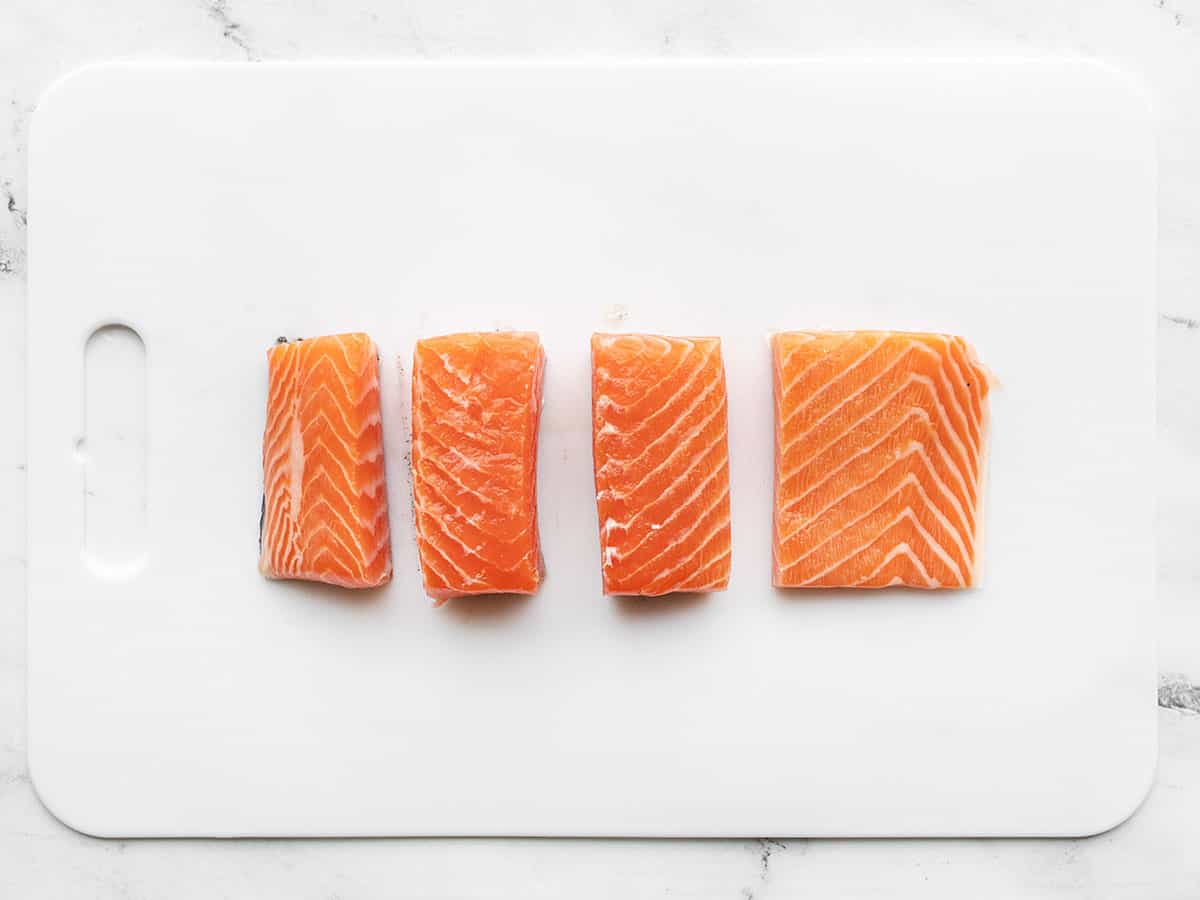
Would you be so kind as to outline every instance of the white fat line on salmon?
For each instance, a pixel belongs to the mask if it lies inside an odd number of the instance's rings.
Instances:
[[[420,564],[424,585],[427,593],[438,590],[440,585],[449,589],[451,583],[448,577],[426,557],[425,552],[420,552]]]
[[[693,342],[686,338],[669,338],[665,336],[645,334],[593,334],[593,348],[597,343],[606,349],[610,349],[620,343],[636,343],[643,349],[647,344],[656,346],[661,350],[659,357],[668,353],[675,343],[685,343],[694,346]]]
[[[488,531],[480,525],[481,513],[464,515],[461,509],[440,486],[426,475],[419,475],[422,492],[427,494],[436,502],[437,510],[423,500],[414,500],[414,511],[420,516],[428,516],[437,520],[440,524],[447,516],[446,510],[450,510],[462,522],[468,525],[492,543],[516,544],[531,532],[532,528],[525,528],[513,536],[501,536]],[[509,518],[515,518],[519,513],[515,508],[510,511]],[[494,507],[494,502],[486,505]]]
[[[819,388],[809,394],[805,400],[794,407],[780,424],[784,429],[803,411],[818,398],[830,391],[884,347],[886,342],[886,337],[881,337],[877,342],[845,368],[839,370]],[[903,361],[910,348],[906,347],[904,351],[900,352],[874,377],[846,396],[843,402],[832,408],[814,422],[808,428],[814,428],[843,406],[851,401]],[[780,400],[786,399],[788,392],[786,390]]]
[[[458,380],[465,386],[471,383],[471,372],[464,372],[453,365],[450,361],[450,357],[448,353],[434,353],[440,359],[446,372],[454,377]]]
[[[688,376],[680,389],[675,392],[672,399],[684,393],[687,387],[691,386],[708,366],[710,361],[719,348],[718,342],[714,342],[689,371]],[[621,412],[627,412],[645,397],[641,394],[628,404],[617,403],[608,392],[601,392],[595,399],[594,404],[597,411],[612,409]],[[688,341],[688,348],[681,356],[671,370],[656,377],[656,385],[672,383],[691,358],[696,347],[694,343]],[[599,367],[596,373],[602,376],[602,380],[623,383],[633,379],[627,378],[620,378],[607,374],[606,367]],[[647,421],[663,414],[665,408],[660,407],[635,428],[634,434]]]
[[[856,526],[880,510],[893,498],[897,496],[908,487],[915,487],[919,497],[928,508],[932,510],[942,527],[955,536],[960,548],[964,548],[965,544],[955,530],[931,501],[919,480],[914,473],[908,473],[895,488],[882,498],[877,504],[846,524],[840,531],[828,535],[785,566],[783,570],[791,570],[819,549]],[[961,571],[940,545],[935,543],[940,554],[946,557],[961,579]],[[798,530],[779,541],[781,547],[799,534]],[[969,562],[971,556],[964,553],[964,560]],[[890,527],[896,523],[894,520],[885,527]],[[911,507],[904,508],[911,511]],[[870,542],[862,546],[869,546]]]
[[[323,528],[327,530],[332,528],[331,523],[336,522],[354,541],[355,545],[362,549],[359,540],[355,535],[362,527],[363,523],[358,515],[347,515],[347,510],[353,508],[349,506],[341,509],[334,506],[326,496],[322,495],[311,502],[304,515],[305,523],[309,519],[315,517],[323,509],[329,514],[325,517],[319,519],[312,532],[305,532],[305,541],[311,543],[318,532]]]
[[[691,505],[714,479],[727,472],[728,458],[727,454],[722,454],[721,458],[713,464],[712,469],[686,498],[675,505],[674,510],[662,523],[651,524],[648,532],[631,547],[622,549],[619,556],[628,556],[642,546],[653,534],[672,522],[689,509]],[[614,527],[620,527],[628,532],[631,526],[644,514],[645,507],[624,523],[616,523],[610,518],[606,522],[614,523]],[[683,480],[682,476],[663,492],[663,496]],[[712,507],[702,511],[697,520],[708,514]],[[713,447],[719,447],[722,441],[712,443],[706,453]],[[612,532],[610,528],[606,535]]]
[[[633,486],[623,488],[609,487],[597,491],[597,501],[609,500],[622,501],[634,493],[672,457],[668,456]],[[727,432],[723,430],[711,442],[696,450],[686,471],[691,471],[702,465],[715,449],[727,448]],[[656,496],[656,500],[660,500],[684,477],[682,476],[659,491]],[[627,523],[631,524],[642,514],[640,509]],[[691,441],[700,434],[693,434],[683,440]],[[726,449],[726,463],[728,458]]]
[[[473,547],[469,545],[449,528],[442,517],[429,514],[423,510],[421,515],[422,529],[422,537],[433,546],[432,533],[427,526],[431,524],[449,539],[451,543],[458,546],[465,555],[473,557],[499,570],[506,570],[490,559],[478,552],[486,544],[482,543]]]
[[[690,586],[687,590],[708,590],[722,583],[727,584],[729,579],[729,564],[725,561],[731,559],[732,551],[731,545],[708,561],[704,566],[693,573],[690,578],[694,580],[704,575],[712,569],[722,570],[715,579],[701,586]]]
[[[482,431],[475,424],[457,416],[431,411],[429,402],[424,399],[417,410],[412,428],[419,436],[414,439],[413,449],[420,448],[423,453],[425,442],[431,442],[445,449],[450,446],[428,426],[429,422],[440,425],[446,430],[452,432],[455,440],[463,444],[469,444],[471,450],[477,454],[494,458],[499,456],[482,436]],[[516,454],[504,454],[513,458],[517,459]]]
[[[973,444],[982,453],[983,438],[986,422],[986,402],[987,392],[985,386],[972,391],[969,374],[963,372],[957,360],[951,355],[950,360],[953,366],[953,374],[966,393],[967,408],[969,412],[968,425],[968,434]],[[987,385],[988,375],[982,370],[976,370],[974,380]],[[983,464],[978,453],[975,460],[977,466]]]
[[[302,489],[302,495],[307,495],[314,487],[321,493],[331,491],[336,494],[347,509],[353,509],[356,492],[351,474],[346,470],[333,454],[327,452],[323,461],[310,465],[306,464],[306,476]],[[326,460],[332,460],[336,466],[332,469],[326,464]],[[310,453],[308,458],[312,460],[316,454]]]
[[[326,522],[318,522],[306,536],[306,544],[317,546],[310,559],[306,559],[305,574],[316,574],[318,562],[327,557],[343,566],[353,562],[352,573],[365,581],[366,575],[363,565],[365,555],[364,548],[356,542],[352,545],[346,543],[336,531]],[[332,544],[344,551],[342,556],[334,555]]]
[[[292,541],[287,536],[297,528],[287,505],[288,485],[281,479],[275,479],[276,483],[273,488],[267,495],[267,513],[265,523],[264,548],[274,548],[273,552],[277,552],[285,543],[290,545]]]
[[[930,386],[930,390],[933,395],[933,407],[938,420],[934,427],[935,445],[946,460],[969,501],[974,505],[978,499],[978,467],[972,464],[970,457],[960,436],[951,427],[943,406]],[[958,456],[953,458],[941,435],[948,432],[959,452]]]
[[[780,544],[793,542],[800,534],[817,526],[825,515],[838,511],[846,500],[876,484],[884,473],[912,455],[917,455],[926,471],[944,492],[944,485],[933,470],[922,446],[914,442],[915,449],[892,461],[870,479],[857,482],[834,500],[812,515],[807,517],[787,516],[782,510],[776,513],[777,532],[780,536]],[[951,536],[965,561],[969,562],[973,555],[967,548],[963,535],[964,531],[969,535],[973,533],[973,525],[955,525],[925,491],[924,484],[911,472],[906,474],[898,486],[889,496],[903,489],[907,479],[914,479],[920,494],[939,523]],[[783,527],[784,523],[798,522],[797,526],[784,533]],[[956,505],[957,501],[952,495],[948,495]],[[961,509],[956,507],[955,511],[961,513]]]
[[[961,546],[962,540],[957,533],[963,531],[973,535],[976,516],[967,514],[959,500],[934,468],[924,445],[915,440],[910,442],[905,451],[893,458],[889,459],[869,477],[855,483],[841,495],[814,514],[805,518],[801,525],[786,534],[785,539],[789,540],[801,531],[812,526],[827,512],[864,487],[874,483],[882,474],[913,453],[917,453],[930,478],[949,502],[960,521],[958,525],[950,526]],[[823,479],[801,495],[790,499],[776,511],[777,522],[781,520],[807,496],[828,479]],[[914,406],[913,411],[919,412],[927,418],[927,413]],[[963,547],[964,558],[971,558]]]
[[[867,456],[880,447],[905,426],[914,416],[929,424],[930,420],[928,413],[920,407],[912,406],[874,443],[864,447],[846,457],[834,468],[827,470],[825,474],[801,493],[789,499],[780,511],[785,511],[793,507],[857,460]],[[781,488],[812,465],[833,446],[831,445],[823,451],[811,456],[804,462],[785,472],[776,472]],[[912,445],[920,442],[910,439],[906,449],[894,458],[901,458],[909,453]],[[877,475],[894,463],[894,459],[888,459],[872,475]]]
[[[963,461],[968,468],[975,469],[978,465],[978,458],[967,447],[958,431],[951,422],[935,383],[930,379],[931,390],[935,401],[935,407],[946,430],[954,440],[963,457]],[[932,349],[924,346],[923,350],[937,360],[941,372],[943,358]],[[954,392],[951,388],[949,394],[954,398]],[[970,436],[968,427],[965,432]]]
[[[301,508],[306,457],[301,423],[298,412],[299,400],[298,394],[293,403],[289,433],[289,454],[288,458],[289,484],[289,502],[293,520],[297,519]]]
[[[790,363],[791,358],[803,348],[801,347],[793,348],[777,373],[780,387],[778,394],[777,401],[782,404],[788,399],[810,372],[823,364],[828,364],[833,357],[849,343],[853,335],[848,335],[834,347],[827,349],[792,376],[786,386],[783,385],[784,366]],[[882,339],[853,361],[852,368],[856,367],[881,347],[887,340]],[[814,391],[810,392],[810,400],[832,383],[842,374],[850,369],[837,371],[832,378],[824,382]]]
[[[619,340],[606,341],[604,349],[611,350],[619,343],[631,343],[637,345],[636,362],[641,364],[632,370],[628,361],[621,362],[619,372],[605,361],[595,362],[597,354],[593,352],[594,367],[597,373],[604,373],[615,380],[623,382],[635,380],[652,365],[671,355],[673,350],[681,351],[671,370],[658,378],[659,382],[669,380],[687,363],[693,352],[698,350],[698,341],[688,338],[672,338],[650,335],[618,335]],[[658,352],[650,352],[651,347]]]
[[[623,574],[627,578],[634,576],[662,559],[665,555],[688,541],[691,537],[704,523],[709,515],[717,511],[729,497],[729,490],[727,487],[706,510],[702,515],[697,517],[690,528],[682,534],[675,537],[656,554],[631,571]],[[697,549],[693,554],[678,563],[675,569],[682,568],[692,561],[700,551],[730,527],[730,516],[726,514],[719,518],[716,525],[706,532]],[[651,582],[658,581],[664,573],[674,570],[667,569],[652,577]]]
[[[461,410],[468,407],[468,392],[458,392],[452,393],[431,373],[425,373],[426,366],[418,360],[416,364],[414,380],[415,390],[415,396],[421,398],[421,404],[425,407],[430,407],[431,403],[425,396],[426,391],[434,391],[444,399],[448,406]]]
[[[635,493],[643,487],[648,480],[659,472],[687,448],[690,443],[703,433],[706,428],[719,416],[725,416],[727,402],[723,401],[686,433],[666,456],[633,485],[626,488],[626,495]],[[610,458],[600,468],[597,473],[597,478],[603,478],[610,468],[621,466],[630,460],[616,460]],[[644,458],[652,448],[675,433],[675,429],[668,431],[643,449],[637,458]],[[689,416],[694,410],[695,403],[683,416]],[[722,427],[722,434],[727,430]]]
[[[326,384],[320,382],[315,388],[300,391],[299,395],[304,397],[302,404],[299,408],[302,418],[315,421],[319,416],[330,425],[331,430],[337,431],[336,425],[340,425],[346,436],[338,434],[339,439],[345,444],[352,440],[360,439],[369,428],[380,423],[380,415],[377,409],[365,418],[360,426],[353,425],[348,413],[356,407],[345,394],[340,397]],[[331,406],[337,413],[337,419],[330,418],[328,410]],[[322,398],[327,398],[330,403],[321,403]]]
[[[945,380],[955,404],[955,408],[964,425],[963,430],[974,443],[980,440],[979,426],[979,416],[972,401],[983,391],[973,392],[953,350],[963,342],[943,338],[943,351],[940,355],[940,370],[945,374]],[[964,397],[968,408],[963,405]]]
[[[286,441],[290,427],[290,418],[286,413],[272,412],[290,407],[295,411],[295,399],[298,389],[298,353],[288,353],[283,356],[283,360],[274,376],[270,378],[267,409],[269,416],[264,444],[272,447]],[[286,401],[288,396],[293,397],[291,402]]]
[[[772,336],[772,344],[775,348],[785,339],[804,338],[803,343],[788,350],[783,359],[777,361],[777,367],[780,373],[784,372],[796,354],[800,352],[805,345],[817,339],[815,334],[803,332],[785,332]],[[818,357],[793,376],[793,381],[789,385],[788,390],[812,368],[821,362],[822,357]],[[847,337],[838,347],[833,348],[828,352],[833,352],[845,344]]]
[[[373,501],[372,506],[373,511],[369,516],[357,515],[356,520],[361,527],[373,533],[377,530],[379,522],[384,520],[384,530],[386,531],[389,525],[388,520],[388,508],[385,496],[381,499],[377,496],[378,491],[368,494],[360,490],[360,497],[365,497]],[[380,479],[378,486],[383,488],[384,482]]]
[[[690,579],[699,578],[711,569],[723,567],[731,556],[731,550],[727,549],[704,565],[704,567],[690,575],[680,583],[667,586],[656,587],[653,582],[647,589],[647,596],[660,596],[671,593],[700,593],[723,588],[728,585],[728,573],[723,573],[711,580],[697,584],[691,583]]]
[[[881,381],[885,375],[915,352],[931,356],[941,369],[943,357],[921,341],[910,338],[903,349],[890,364],[828,411],[788,444],[789,448],[802,438],[804,434],[810,432],[835,413],[853,401],[857,397]],[[841,379],[866,359],[865,355],[849,368],[838,373],[801,405],[792,410],[780,424],[780,429],[786,428],[791,421],[806,405]],[[941,399],[934,382],[930,377],[917,372],[910,372],[909,378],[916,378],[928,383],[936,406],[941,409]],[[882,345],[877,345],[866,355],[868,356]],[[942,409],[943,416],[949,421]]]
[[[466,467],[489,475],[483,465],[500,463],[509,465],[524,464],[524,460],[520,455],[510,452],[498,452],[477,450],[475,454],[483,459],[483,464],[476,463],[469,459],[459,448],[449,444],[436,434],[428,429],[421,437],[422,446],[421,453],[426,452],[423,446],[424,442],[428,441],[436,445],[447,453],[459,457]],[[461,437],[464,433],[456,431],[454,436]]]
[[[880,403],[844,428],[822,446],[810,454],[810,458],[825,452],[889,405],[893,400],[914,383],[919,384],[927,390],[934,406],[939,406],[929,377],[910,372],[908,377]],[[975,502],[975,492],[967,486],[967,481],[956,460],[952,459],[939,437],[935,442],[939,452],[945,459],[947,466],[954,475],[968,500]],[[785,445],[778,451],[780,462],[806,435],[802,434]],[[777,442],[782,431],[777,426]]]
[[[728,577],[723,575],[713,580],[697,585],[689,585],[685,588],[687,592],[702,593],[722,589],[728,585]],[[723,559],[729,554],[723,554],[719,559]]]
[[[647,589],[651,591],[661,591],[663,586],[672,582],[667,581],[669,576],[674,576],[693,562],[697,556],[701,556],[705,549],[721,536],[722,531],[728,527],[730,521],[726,518],[705,540],[694,554],[674,566],[662,571],[651,580],[650,585]],[[731,555],[731,549],[727,549],[715,557],[714,561],[723,559]],[[699,572],[705,571],[709,567],[707,563]],[[672,590],[679,589],[673,586]]]
[[[871,572],[863,578],[856,582],[856,585],[863,585],[871,581],[894,559],[900,555],[906,556],[917,570],[926,583],[927,587],[932,588],[940,587],[940,583],[930,575],[921,561],[912,551],[907,541],[902,541],[887,554],[879,565]],[[899,583],[904,583],[900,576],[894,576],[888,586]]]
[[[616,548],[610,545],[606,545],[603,549],[602,556],[602,564],[604,568],[608,568],[613,565],[617,554]]]
[[[445,554],[439,546],[422,535],[423,547],[422,559],[426,567],[438,574],[444,584],[448,586],[452,584],[451,579],[445,576],[437,567],[433,566],[426,553],[433,553],[454,571],[461,580],[460,584],[467,585],[474,584],[481,585],[485,584],[484,580],[470,574],[459,566],[449,557]]]
[[[433,546],[433,530],[426,527],[426,521],[431,522],[454,543],[459,545],[467,555],[472,556],[499,572],[515,572],[534,552],[530,528],[524,528],[513,537],[501,537],[490,533],[472,523],[472,528],[486,539],[473,547],[468,545],[462,537],[450,530],[443,515],[431,511],[423,504],[418,504],[416,513],[418,534],[420,538]],[[499,544],[512,545],[524,543],[528,540],[531,545],[512,565],[504,566],[495,560],[479,552],[485,547]]]
[[[338,366],[336,359],[331,356],[329,352],[321,353],[308,366],[308,378],[312,379],[325,369],[329,370],[326,377],[342,386],[346,398],[353,407],[359,405],[379,388],[377,352],[371,344],[371,352],[360,354],[357,361],[352,359],[344,344],[339,342],[344,369]],[[358,387],[358,393],[351,392],[352,384]],[[345,377],[342,372],[349,371],[351,377]]]
[[[841,567],[851,560],[860,555],[884,537],[890,529],[905,519],[909,520],[929,547],[954,574],[960,586],[966,586],[961,570],[936,540],[929,533],[920,522],[911,507],[906,506],[901,513],[879,530],[875,536],[865,543],[860,545],[839,560],[805,582],[804,585],[812,585],[833,571]],[[785,568],[794,568],[795,562]]]
[[[604,475],[614,469],[623,473],[630,463],[645,459],[652,449],[676,433],[680,423],[686,421],[707,398],[723,386],[715,378],[701,391],[695,397],[685,410],[671,417],[676,425],[664,429],[658,437],[631,455],[623,457],[611,451],[607,452],[605,461],[600,467],[597,474]],[[721,411],[725,409],[724,399],[720,405],[706,416],[702,423],[707,424]],[[629,432],[622,432],[614,428],[612,433],[620,433],[625,436],[622,442],[629,445],[631,437],[641,429],[636,428]],[[703,425],[697,425],[680,443],[693,439]],[[679,444],[663,461],[671,459],[679,448]],[[655,472],[657,468],[646,475],[647,477]],[[606,445],[610,442],[601,442]]]
[[[427,454],[422,452],[418,455],[414,453],[414,478],[419,477],[423,486],[432,489],[434,486],[427,469],[437,473],[444,480],[464,494],[473,497],[486,507],[493,507],[498,503],[497,498],[489,496],[478,489],[470,487],[463,482],[452,472],[444,466],[439,458],[434,454]],[[456,504],[450,501],[444,492],[437,490],[438,494],[447,502],[447,506],[456,508]]]
[[[368,560],[369,564],[373,564],[382,554],[387,553],[390,555],[390,530],[385,523],[384,527],[378,531],[374,532],[377,536],[375,543],[369,549]],[[388,568],[389,572],[391,568],[389,564]]]
[[[361,485],[357,488],[359,497],[367,497],[371,499],[376,499],[378,494],[386,485],[386,476],[381,476]],[[377,458],[381,454],[378,453],[370,455],[364,455],[363,461],[372,461]]]
[[[310,421],[301,431],[301,440],[304,446],[304,465],[306,469],[332,476],[336,473],[351,492],[354,492],[355,475],[346,465],[356,466],[363,461],[356,451],[354,445],[342,444],[339,439],[332,441],[322,440],[329,433],[329,429],[321,429],[319,421]],[[303,483],[303,490],[307,490],[315,484],[317,475],[307,473]],[[305,436],[312,431],[313,435],[312,440],[307,440]],[[314,465],[319,458],[320,465]]]
[[[361,372],[364,364],[363,359],[369,354],[358,354],[357,362],[351,355],[351,347],[359,341],[351,339],[355,336],[347,333],[338,335],[331,335],[328,340],[317,342],[309,342],[306,346],[314,353],[320,351],[317,362],[328,360],[334,367],[340,371],[331,358],[330,343],[337,347],[346,370],[356,374]]]

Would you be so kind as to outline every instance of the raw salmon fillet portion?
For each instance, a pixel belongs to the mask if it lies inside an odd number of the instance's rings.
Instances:
[[[268,350],[269,388],[263,452],[264,486],[260,570],[267,577],[319,581],[350,588],[374,587],[390,581],[392,570],[381,425],[377,349],[366,334],[344,334],[277,344]]]
[[[544,353],[536,333],[457,333],[421,340],[415,346],[412,376],[412,470],[417,541],[426,592],[440,604],[451,597],[498,593],[533,594],[542,578],[536,503],[536,460]]]
[[[779,587],[842,587],[879,588],[897,585],[928,589],[969,587],[975,582],[990,376],[963,338],[938,334],[863,331],[782,333],[773,336],[776,459],[774,526],[774,584]]]
[[[604,592],[609,594],[655,596],[673,592],[721,590],[728,586],[731,560],[730,496],[726,385],[719,338],[686,338],[631,334],[597,334],[592,336],[593,453]]]

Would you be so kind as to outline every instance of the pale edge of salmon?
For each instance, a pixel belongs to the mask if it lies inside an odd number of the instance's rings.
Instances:
[[[392,573],[388,511],[381,422],[377,348],[368,336],[358,332],[288,342],[282,338],[267,351],[269,382],[263,453],[264,481],[259,540],[261,573],[270,579],[315,581],[352,589],[377,587],[390,581]],[[347,436],[361,440],[368,430],[375,431],[375,439],[360,458],[339,460],[354,463],[350,473],[341,465],[335,476],[327,470],[306,482],[305,464],[318,448],[304,446],[303,434],[315,417],[305,417],[305,409],[322,394],[336,404]],[[327,497],[325,507],[343,527],[343,532],[357,538],[353,550],[334,530],[335,520],[311,523],[312,510],[304,510],[306,493],[318,486],[317,477],[323,487],[334,487],[331,496],[334,501],[350,496],[373,500],[370,522],[348,510],[335,511]],[[341,397],[320,385],[306,390],[319,365],[327,359],[344,387]],[[322,557],[343,550],[344,566],[318,568],[314,559],[304,559],[306,552]],[[282,559],[283,544],[291,545],[292,559]],[[326,352],[315,360],[306,358],[315,348]],[[356,368],[350,356],[357,347],[360,357]],[[364,468],[367,484],[359,483]],[[267,534],[274,521],[277,533]]]

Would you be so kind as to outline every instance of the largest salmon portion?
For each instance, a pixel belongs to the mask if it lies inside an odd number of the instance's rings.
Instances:
[[[971,587],[976,581],[986,443],[989,375],[963,338],[941,334],[861,331],[853,332],[793,332],[773,335],[776,458],[774,529],[774,585],[781,587],[886,587],[896,585],[926,589]]]

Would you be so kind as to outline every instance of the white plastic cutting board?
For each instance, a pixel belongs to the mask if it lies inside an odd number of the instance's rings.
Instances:
[[[816,62],[594,65],[125,65],[88,68],[54,87],[37,112],[31,155],[29,362],[29,750],[35,785],[51,810],[74,828],[101,835],[1076,835],[1109,828],[1144,797],[1155,761],[1152,526],[1154,153],[1147,103],[1121,75],[1086,62]],[[996,374],[982,587],[967,593],[783,593],[770,588],[771,418],[768,331],[822,326],[942,330],[966,335]],[[734,558],[730,590],[700,599],[617,601],[601,596],[590,454],[588,336],[595,329],[722,335],[730,390]],[[407,362],[418,335],[499,327],[539,330],[548,351],[538,499],[548,579],[535,599],[431,604],[420,591],[407,472]],[[262,579],[256,569],[266,348],[275,337],[365,329],[381,346],[396,581],[368,596]]]

